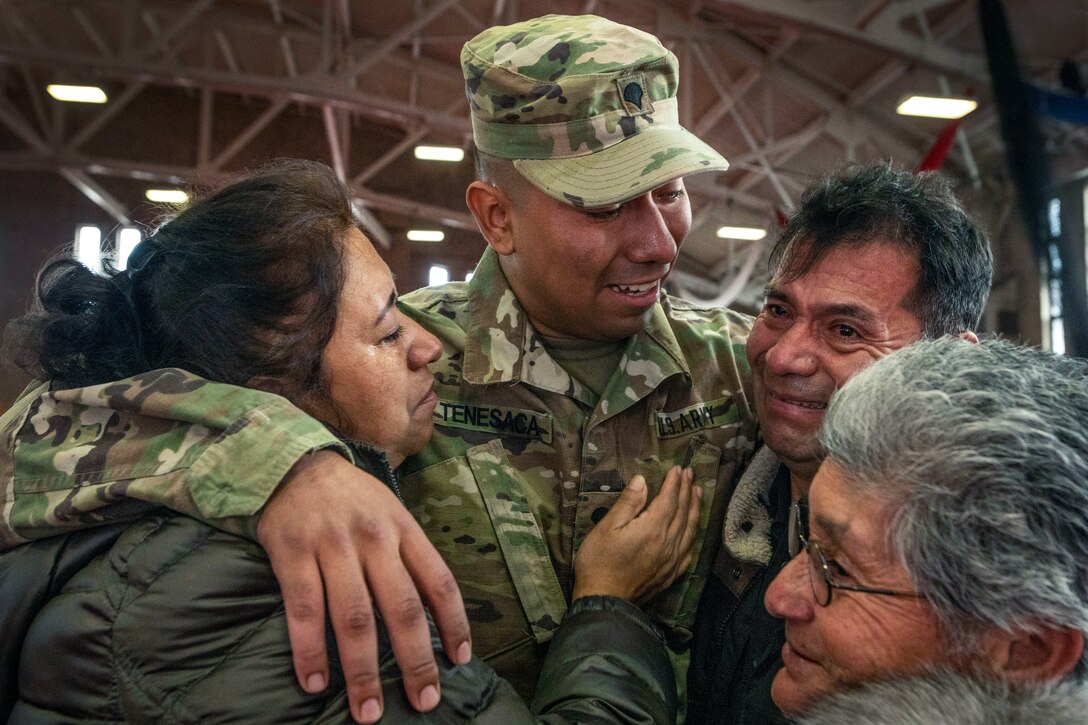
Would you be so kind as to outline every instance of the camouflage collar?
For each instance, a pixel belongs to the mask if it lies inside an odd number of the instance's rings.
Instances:
[[[503,273],[495,251],[489,247],[484,253],[469,284],[470,316],[461,377],[470,384],[483,384],[522,382],[580,399],[591,399],[593,395],[563,370],[548,354]],[[689,368],[662,305],[657,303],[646,328],[633,338],[621,363],[627,370],[627,387],[636,386],[635,394],[640,397],[643,390],[653,390],[663,379],[676,374],[690,375]]]
[[[468,284],[469,296],[469,325],[467,329],[462,374],[464,380],[473,384],[512,382],[520,379],[522,352],[526,345],[526,338],[532,334],[526,314],[511,289],[499,264],[498,255],[491,247],[487,246]]]

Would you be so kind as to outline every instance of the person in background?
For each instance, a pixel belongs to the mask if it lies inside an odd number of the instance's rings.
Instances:
[[[536,689],[544,657],[575,592],[576,550],[637,475],[653,494],[675,465],[690,467],[704,498],[691,566],[649,610],[682,664],[698,599],[717,548],[726,499],[756,442],[756,422],[745,390],[749,372],[741,350],[750,320],[724,309],[703,309],[665,294],[662,288],[692,222],[683,176],[727,168],[726,160],[679,125],[677,58],[652,35],[594,16],[549,16],[486,30],[466,44],[461,56],[481,177],[468,186],[465,199],[489,245],[471,280],[405,294],[398,308],[442,341],[442,354],[432,366],[436,379],[435,433],[420,453],[407,457],[399,470],[406,504],[453,572],[452,578],[421,552],[431,548],[388,489],[347,462],[321,424],[261,391],[235,390],[228,409],[195,375],[183,377],[174,406],[154,409],[143,385],[119,380],[109,396],[83,396],[78,410],[52,404],[46,431],[24,423],[29,400],[13,413],[1,444],[15,456],[0,508],[0,541],[7,545],[162,505],[260,541],[282,584],[300,684],[315,692],[329,681],[324,630],[326,601],[341,652],[374,653],[374,631],[359,614],[374,599],[383,613],[412,703],[438,679],[417,586],[431,607],[448,652],[457,653],[471,641],[451,600],[459,583],[472,629],[471,646],[528,700]],[[343,662],[354,708],[382,693],[376,662],[361,653]],[[157,455],[168,443],[143,417],[178,421],[170,455]],[[71,478],[38,476],[54,467],[59,455],[82,477],[74,496]],[[117,408],[125,408],[124,425],[110,424]],[[67,424],[74,421],[106,421],[98,428]]]
[[[326,165],[293,160],[266,167],[196,202],[156,230],[131,256],[129,269],[98,277],[72,258],[51,262],[40,274],[37,310],[13,323],[7,344],[31,371],[53,379],[43,396],[54,404],[28,410],[29,425],[49,427],[48,412],[93,395],[112,396],[110,379],[128,375],[158,407],[169,407],[186,389],[184,369],[199,372],[208,382],[202,393],[227,406],[236,384],[274,391],[327,425],[345,457],[403,496],[392,470],[426,443],[433,431],[434,381],[427,367],[440,355],[440,342],[399,310],[391,271],[355,225],[348,191]],[[161,721],[373,722],[383,713],[397,722],[422,721],[513,723],[537,721],[507,683],[478,658],[456,665],[443,657],[439,687],[422,694],[424,716],[394,686],[383,704],[374,698],[351,710],[342,673],[320,694],[308,694],[295,682],[282,597],[268,560],[253,542],[160,508],[134,520],[22,545],[0,556],[1,718],[12,722]],[[633,481],[581,548],[572,604],[556,634],[534,708],[545,722],[671,722],[677,699],[665,646],[633,599],[644,600],[670,584],[687,566],[699,511],[690,473],[675,467],[668,473],[660,494],[645,510],[646,482]],[[382,679],[394,684],[401,677],[383,631],[378,650]],[[615,558],[624,560],[626,588],[616,589]]]
[[[833,398],[819,436],[827,454],[812,483],[807,502],[794,507],[791,546],[798,553],[773,581],[765,599],[769,612],[785,620],[784,666],[775,677],[771,695],[784,712],[796,718],[828,708],[864,708],[874,693],[933,689],[923,682],[950,670],[970,683],[959,689],[979,689],[998,722],[1013,721],[1026,702],[1047,707],[1029,716],[1036,723],[1045,711],[1058,714],[1085,700],[1085,637],[1088,630],[1088,363],[995,340],[972,345],[948,338],[921,342],[884,359],[851,379]],[[940,693],[944,722],[973,722],[972,702]],[[836,695],[879,680],[894,680],[885,686],[865,686],[859,696]],[[903,695],[887,703],[889,718],[906,705]],[[874,722],[871,710],[866,717],[844,721]]]
[[[923,337],[958,336],[972,340],[989,291],[993,259],[985,236],[956,200],[946,180],[931,174],[916,175],[884,164],[848,167],[816,181],[806,190],[771,254],[771,274],[765,301],[748,338],[747,355],[753,374],[754,401],[764,442],[731,497],[722,534],[723,545],[700,603],[689,680],[689,723],[770,723],[784,720],[770,698],[771,683],[782,664],[783,624],[764,609],[764,596],[773,577],[789,559],[787,535],[790,506],[806,493],[822,457],[817,435],[831,395],[853,375],[880,358]]]

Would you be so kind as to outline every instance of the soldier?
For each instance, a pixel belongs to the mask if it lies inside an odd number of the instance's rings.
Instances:
[[[97,275],[69,256],[47,264],[39,276],[36,309],[13,324],[9,343],[24,351],[26,361],[54,378],[61,389],[96,384],[166,366],[198,371],[210,381],[250,385],[279,393],[342,436],[346,456],[400,494],[391,468],[426,444],[433,430],[434,378],[427,366],[440,355],[441,343],[398,310],[392,274],[355,223],[348,190],[325,164],[296,160],[273,163],[189,205],[140,244],[126,270]],[[22,544],[0,557],[0,722],[49,721],[200,722],[209,721],[348,722],[347,702],[355,684],[335,676],[322,693],[306,693],[296,685],[282,596],[267,557],[254,543],[159,507],[137,519]],[[441,689],[418,694],[426,715],[417,714],[400,691],[400,673],[388,640],[379,642],[385,703],[371,697],[350,711],[360,721],[425,721],[493,723],[608,721],[619,712],[634,722],[672,722],[677,711],[674,678],[664,643],[636,602],[664,589],[685,570],[699,515],[699,496],[675,466],[652,504],[645,506],[645,482],[636,477],[580,547],[572,602],[549,648],[531,713],[508,685],[478,659],[458,664],[440,659]],[[614,565],[597,575],[601,551],[625,558],[624,578],[617,581]]]
[[[323,632],[324,588],[334,622],[344,616],[353,635],[339,642],[347,676],[372,697],[381,687],[365,654],[374,650],[368,584],[385,616],[413,705],[424,688],[438,683],[413,579],[433,609],[447,651],[458,662],[468,654],[453,582],[460,582],[476,652],[526,696],[531,696],[545,651],[572,595],[572,564],[580,542],[637,473],[655,490],[674,464],[690,465],[703,492],[701,530],[720,531],[728,497],[755,444],[756,422],[744,387],[749,372],[741,349],[749,322],[728,310],[704,310],[664,294],[662,287],[692,222],[683,176],[728,167],[723,158],[678,125],[676,57],[651,35],[601,18],[550,16],[487,30],[466,44],[462,56],[480,175],[465,197],[489,245],[470,283],[454,283],[405,295],[403,310],[443,342],[443,354],[434,367],[438,400],[433,441],[400,468],[405,501],[455,575],[444,571],[389,492],[326,449],[337,445],[320,426],[276,397],[242,389],[212,396],[196,376],[163,391],[127,382],[24,399],[3,418],[4,444],[14,446],[14,469],[5,475],[0,539],[7,545],[68,528],[131,516],[143,508],[134,499],[171,507],[224,529],[254,537],[265,547],[283,587],[300,684],[313,691],[328,682]],[[691,568],[651,609],[676,653],[686,650],[699,597],[718,547],[717,533],[696,544]],[[70,477],[49,475],[61,467],[82,485],[71,491]]]

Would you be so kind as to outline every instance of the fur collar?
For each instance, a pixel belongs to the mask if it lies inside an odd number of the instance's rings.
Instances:
[[[770,540],[771,520],[768,510],[768,499],[770,490],[781,465],[779,459],[766,446],[762,446],[756,452],[741,477],[728,505],[723,531],[723,545],[732,556],[744,562],[766,566],[772,557],[772,545]]]

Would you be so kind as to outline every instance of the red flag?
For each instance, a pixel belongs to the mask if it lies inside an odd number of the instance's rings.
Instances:
[[[943,165],[962,119],[953,119],[943,129],[935,142],[917,168],[917,172],[936,171]]]

